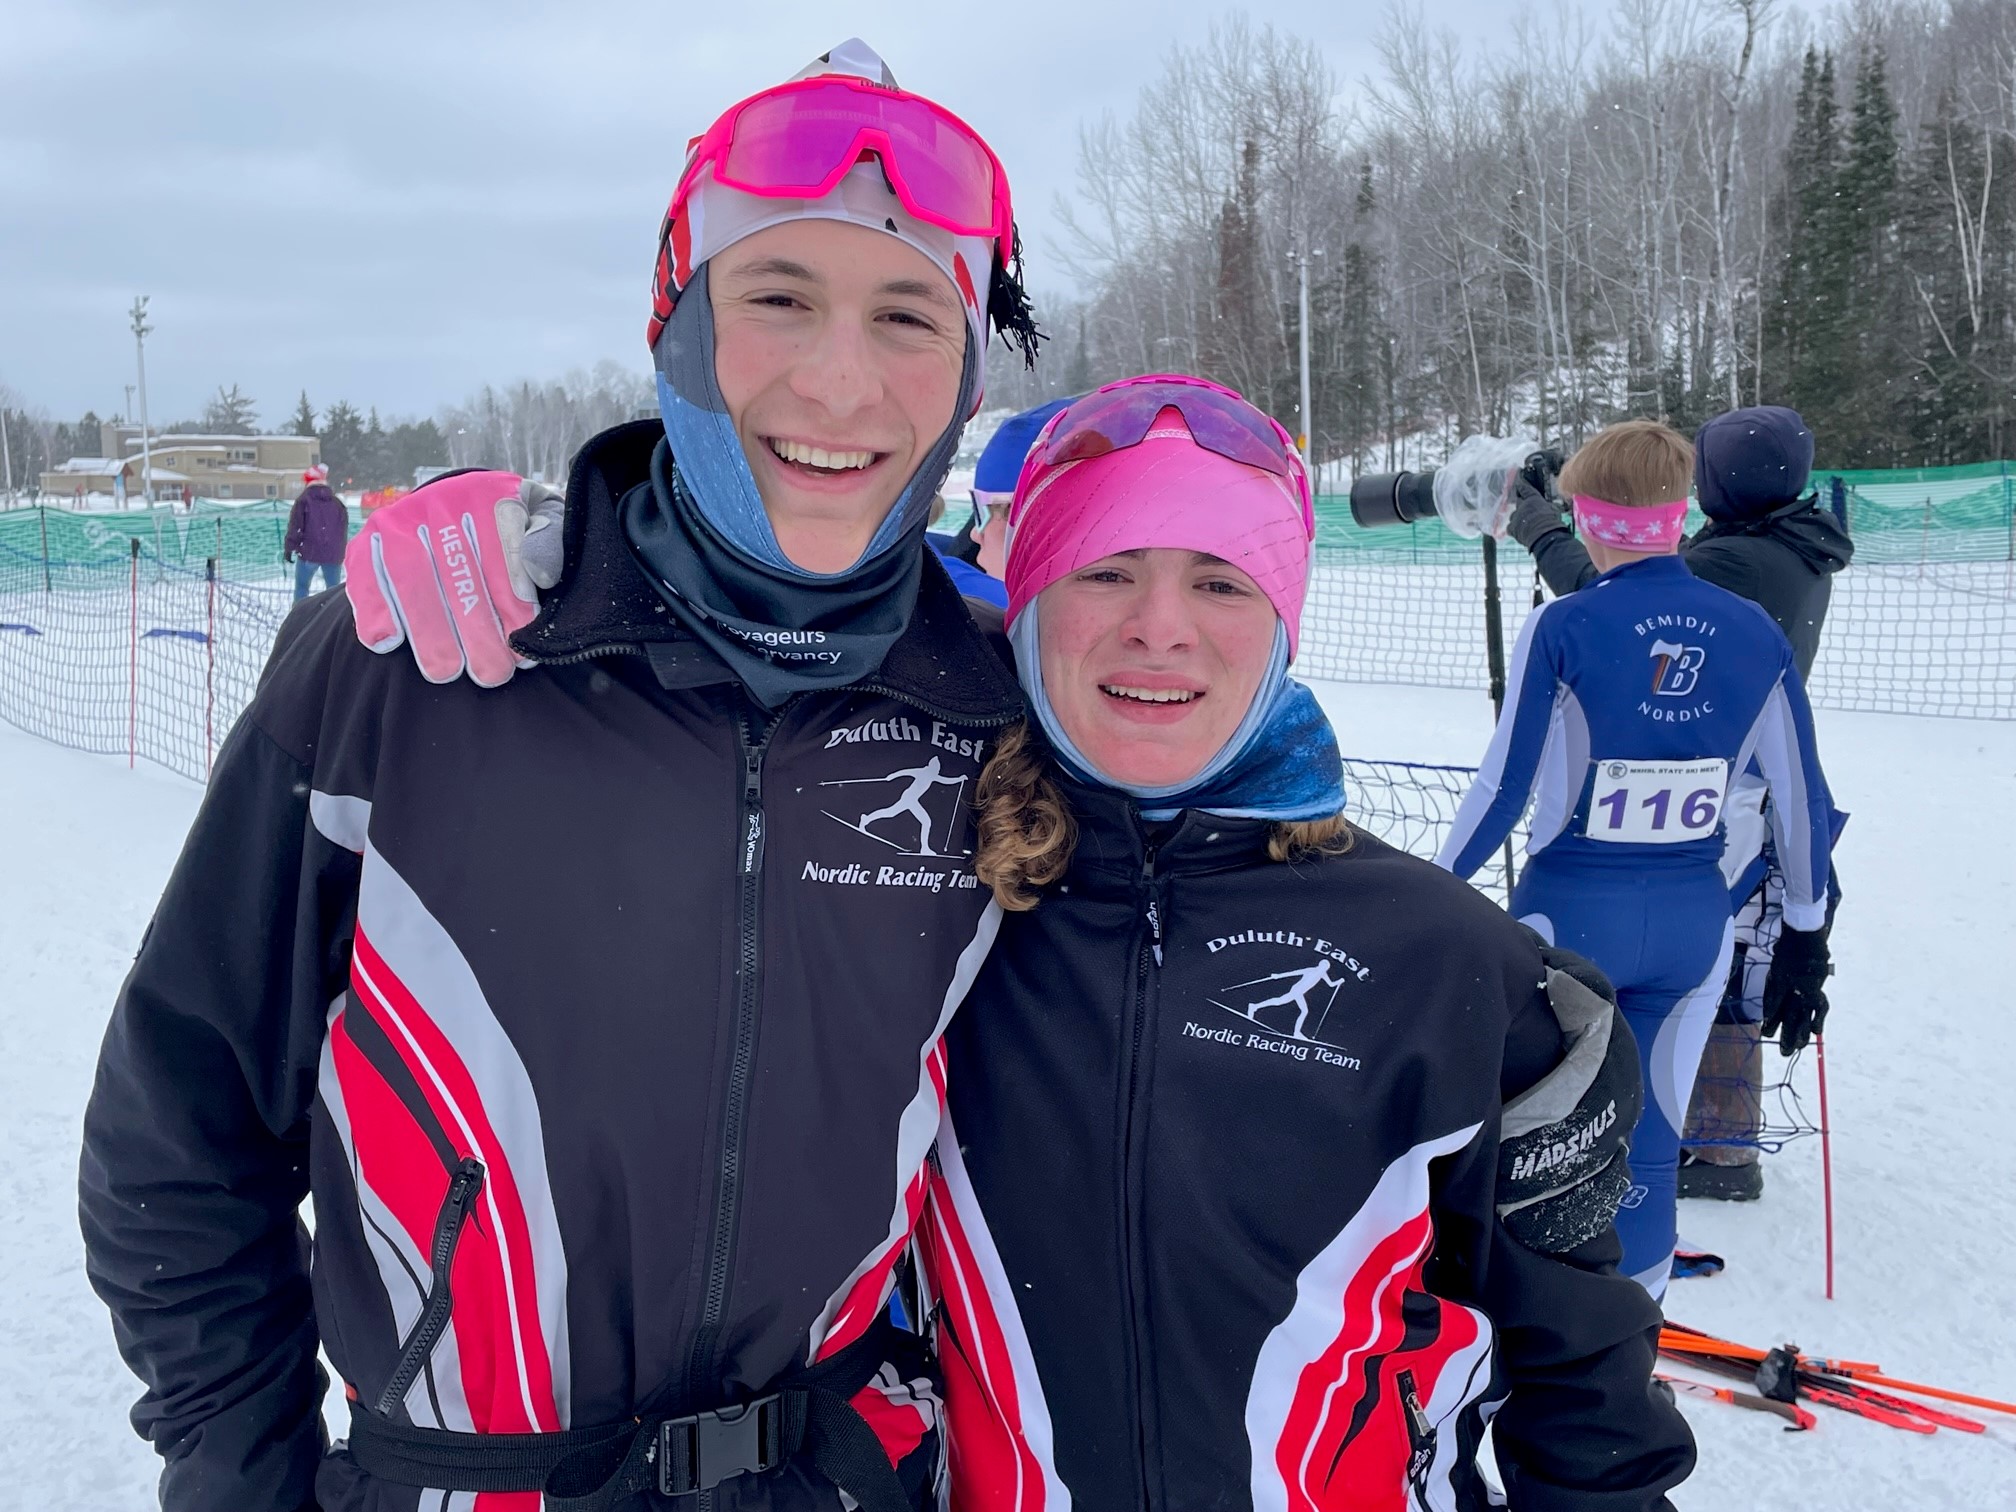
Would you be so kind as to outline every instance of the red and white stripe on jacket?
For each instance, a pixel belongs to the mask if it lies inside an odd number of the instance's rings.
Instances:
[[[1257,1357],[1245,1415],[1251,1449],[1254,1512],[1409,1512],[1409,1461],[1415,1449],[1396,1377],[1409,1372],[1436,1445],[1420,1487],[1430,1509],[1454,1508],[1452,1432],[1442,1430],[1489,1387],[1493,1329],[1483,1313],[1428,1294],[1422,1276],[1436,1237],[1429,1211],[1429,1162],[1465,1148],[1480,1132],[1475,1124],[1413,1147],[1386,1168],[1363,1206],[1297,1277],[1296,1300],[1287,1317],[1270,1332]]]
[[[414,1424],[467,1432],[550,1432],[570,1427],[565,1257],[548,1177],[539,1109],[528,1074],[459,949],[397,871],[367,843],[368,802],[317,792],[311,798],[312,820],[327,839],[363,854],[351,974],[352,998],[333,1004],[319,1072],[319,1090],[348,1157],[370,1247],[402,1339],[411,1333],[424,1307],[435,1228],[450,1180],[434,1138],[444,1134],[458,1159],[474,1158],[484,1170],[475,1220],[464,1225],[451,1262],[453,1314],[425,1372],[404,1399]],[[422,1100],[426,1118],[360,1051],[349,1015],[360,1011],[369,1014]],[[537,1512],[537,1493],[482,1493],[469,1503],[480,1512]]]

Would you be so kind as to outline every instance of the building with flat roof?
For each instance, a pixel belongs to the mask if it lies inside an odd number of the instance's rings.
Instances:
[[[151,435],[149,466],[157,499],[181,498],[185,485],[194,497],[223,500],[292,499],[304,485],[304,473],[321,462],[318,436],[217,436],[158,434]],[[100,427],[100,457],[73,458],[41,474],[41,491],[59,496],[67,495],[116,492],[116,480],[123,477],[127,497],[138,502],[144,489],[140,427],[109,422]]]

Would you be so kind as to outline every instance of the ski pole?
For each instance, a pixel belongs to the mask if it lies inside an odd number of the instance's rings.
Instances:
[[[1820,1111],[1820,1134],[1823,1182],[1823,1219],[1825,1282],[1825,1299],[1834,1300],[1834,1233],[1831,1164],[1831,1124],[1828,1107],[1828,1097],[1823,1035],[1816,1030],[1814,1040]]]
[[[1667,1325],[1661,1331],[1659,1346],[1662,1351],[1710,1355],[1752,1362],[1763,1361],[1768,1351]],[[1830,1373],[1848,1374],[1850,1366],[1856,1371],[1874,1372],[1880,1368],[1872,1362],[1823,1361],[1801,1356],[1801,1362]]]

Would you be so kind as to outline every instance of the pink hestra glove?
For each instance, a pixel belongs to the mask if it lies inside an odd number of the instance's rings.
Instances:
[[[563,496],[547,486],[503,471],[474,471],[437,479],[395,504],[374,512],[345,550],[345,583],[359,641],[380,654],[407,644],[428,681],[447,684],[466,672],[481,687],[499,687],[530,661],[521,660],[507,643],[509,635],[533,621],[538,609],[537,589],[554,587],[560,577]]]

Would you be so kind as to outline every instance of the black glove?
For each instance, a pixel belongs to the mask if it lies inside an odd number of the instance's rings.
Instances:
[[[1766,1039],[1777,1036],[1783,1057],[1804,1049],[1822,1029],[1829,1005],[1823,986],[1832,968],[1826,932],[1782,929],[1778,937],[1764,987],[1761,1035]]]
[[[1557,530],[1567,529],[1567,522],[1558,503],[1532,486],[1523,475],[1512,482],[1514,506],[1507,528],[1508,533],[1530,552],[1541,539]]]
[[[1607,1230],[1629,1188],[1628,1145],[1643,1106],[1638,1051],[1606,978],[1593,964],[1568,951],[1544,947],[1545,989],[1563,1039],[1563,1056],[1552,1070],[1506,1105],[1502,1117],[1496,1208],[1511,1237],[1540,1254],[1565,1254]]]

